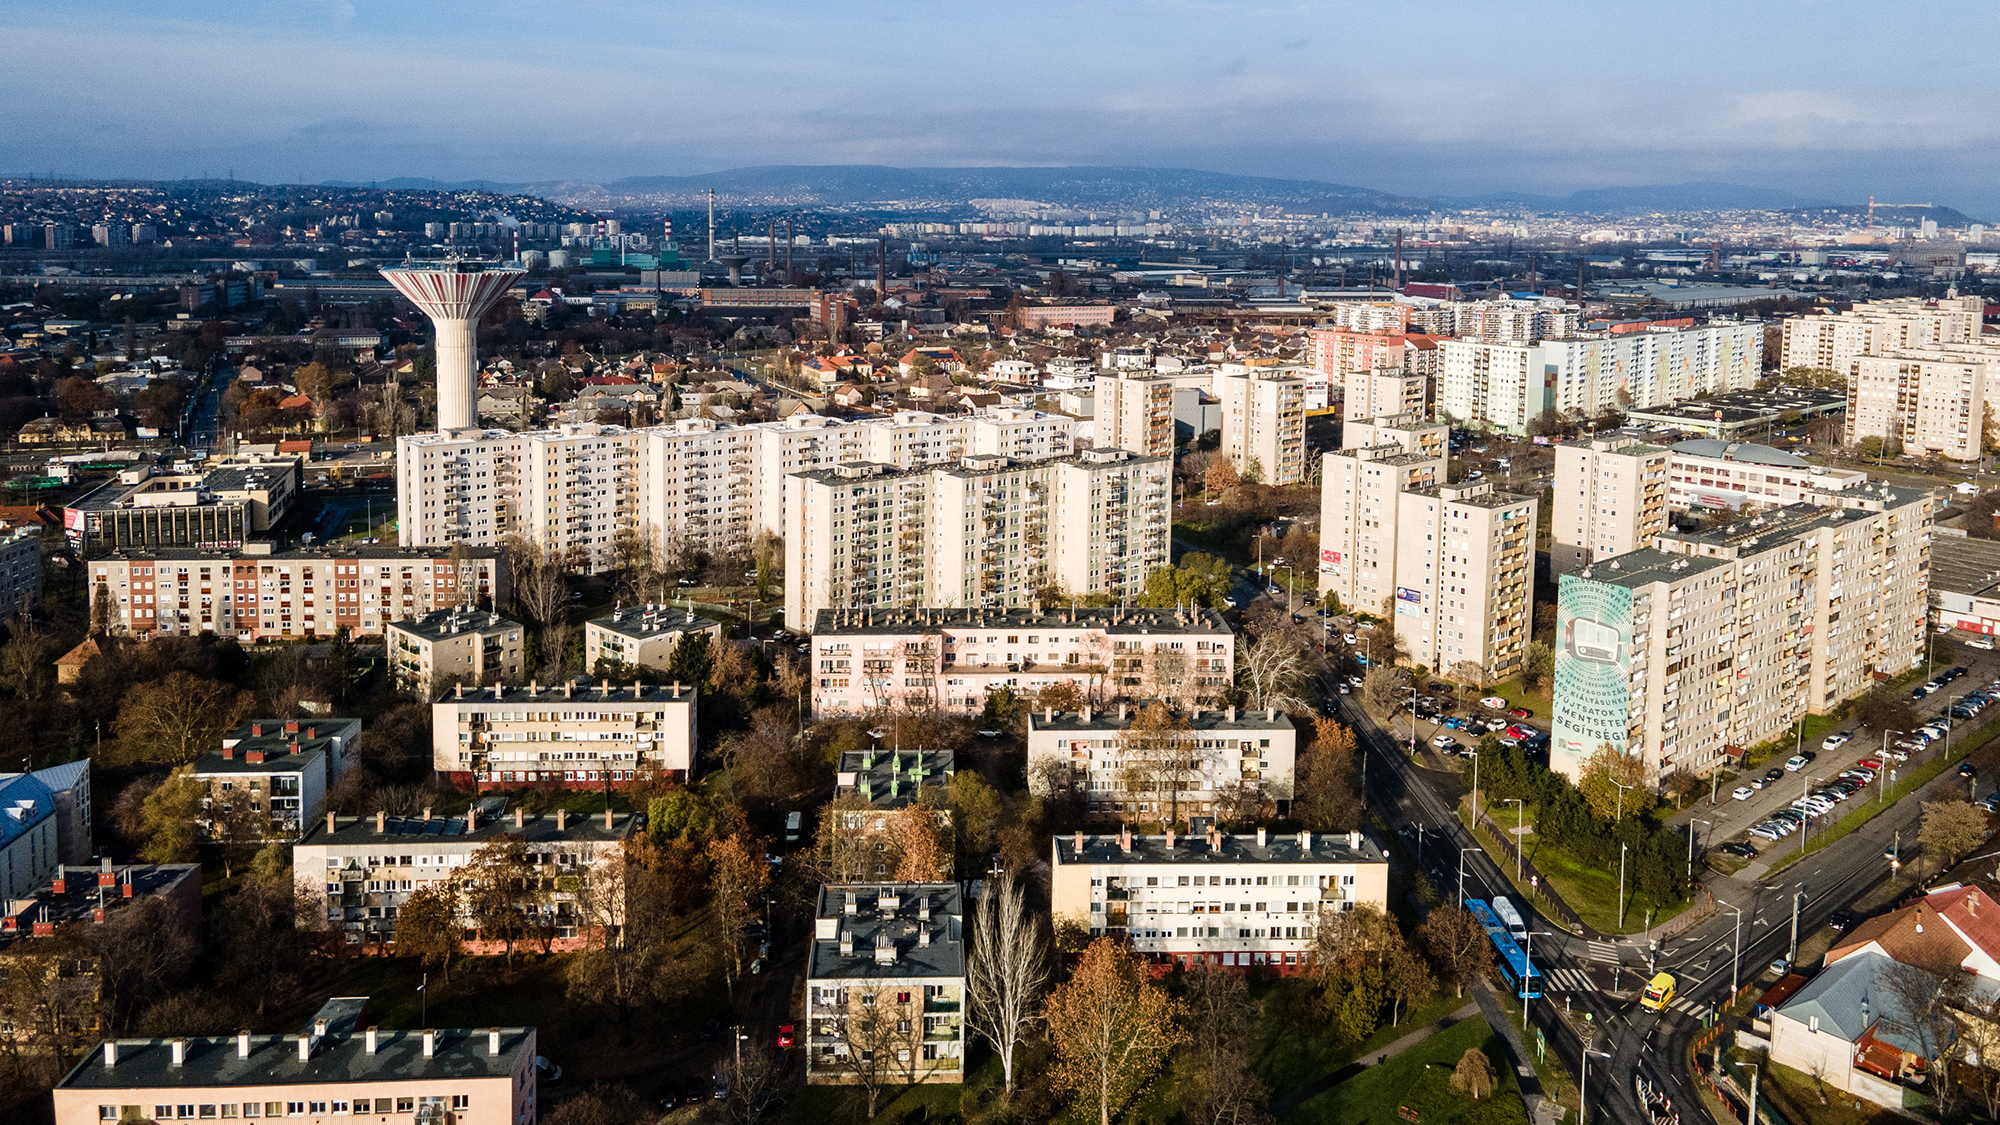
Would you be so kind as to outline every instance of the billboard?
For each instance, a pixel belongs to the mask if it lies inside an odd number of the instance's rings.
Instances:
[[[1633,598],[1629,588],[1564,574],[1559,583],[1558,646],[1555,656],[1551,767],[1575,779],[1581,772],[1581,762],[1605,744],[1625,754],[1628,720]]]

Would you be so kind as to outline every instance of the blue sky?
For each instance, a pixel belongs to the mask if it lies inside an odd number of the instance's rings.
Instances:
[[[10,60],[0,71],[0,171],[172,177],[224,173],[268,181],[389,178],[600,179],[774,163],[999,164],[1141,164],[1324,179],[1412,194],[1541,191],[1706,179],[1782,188],[1838,200],[1934,201],[2000,217],[2000,70],[1991,63],[2000,5],[1944,2],[1907,7],[1842,2],[1336,3],[1157,0],[1149,3],[706,0],[439,3],[348,0],[0,2]]]

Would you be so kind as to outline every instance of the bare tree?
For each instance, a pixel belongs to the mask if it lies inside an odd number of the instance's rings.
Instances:
[[[1204,1125],[1249,1125],[1264,1119],[1267,1089],[1246,1049],[1254,1030],[1256,1011],[1243,976],[1203,964],[1186,974],[1187,1008],[1195,1074],[1188,1100],[1189,1120]]]
[[[183,766],[218,744],[222,736],[254,706],[253,697],[228,685],[177,670],[154,682],[136,684],[123,696],[115,724],[117,732],[137,757]]]
[[[888,1086],[908,1076],[913,1078],[922,1049],[921,992],[908,992],[858,981],[841,990],[842,1013],[830,1026],[836,1069],[865,1092],[867,1118],[872,1121],[878,1112],[880,1095]],[[914,997],[914,1001],[897,1001],[899,995]]]
[[[1948,1117],[1958,1088],[1950,1073],[1950,1064],[1962,1044],[1957,1034],[1960,1022],[1957,1013],[1971,995],[1971,977],[1952,963],[1928,965],[1898,962],[1887,965],[1883,977],[1883,988],[1898,1010],[1894,1018],[1904,1028],[1921,1060],[1940,1114]]]
[[[540,666],[546,674],[559,675],[565,646],[569,595],[568,577],[563,559],[557,553],[545,551],[533,540],[516,536],[505,541],[513,569],[513,596],[516,610],[540,628]]]
[[[969,1006],[968,1021],[973,1032],[989,1042],[1002,1062],[1004,1096],[1012,1097],[1017,1048],[1040,1017],[1040,998],[1050,974],[1049,944],[1036,917],[1028,910],[1016,875],[1010,871],[988,887],[977,908],[967,979]]]
[[[1311,673],[1302,647],[1286,633],[1270,633],[1246,646],[1237,664],[1238,680],[1246,691],[1251,709],[1274,708],[1287,711],[1308,711],[1312,709],[1303,696]]]
[[[726,978],[732,988],[742,972],[742,953],[745,936],[755,915],[756,903],[769,882],[769,868],[763,857],[761,843],[755,846],[738,834],[711,840],[706,854],[712,866],[711,886],[713,907],[725,960]]]
[[[1184,793],[1198,788],[1203,769],[1189,719],[1165,703],[1157,702],[1146,705],[1133,717],[1125,732],[1124,747],[1125,761],[1124,780],[1135,810],[1144,799],[1156,805],[1165,802],[1168,819],[1177,824],[1181,818],[1180,801]]]
[[[1976,848],[1991,831],[1989,815],[1960,799],[1950,799],[1923,802],[1920,836],[1925,851],[1936,857],[1936,870],[1941,871]]]

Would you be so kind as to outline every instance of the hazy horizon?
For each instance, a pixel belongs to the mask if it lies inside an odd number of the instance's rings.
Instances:
[[[1768,8],[1694,1],[1670,8],[1602,4],[1585,20],[1560,5],[1440,3],[1417,12],[1364,5],[1169,0],[1144,6],[1030,2],[968,10],[859,2],[833,12],[793,1],[747,9],[700,0],[668,8],[610,0],[553,8],[502,0],[478,8],[336,0],[153,4],[110,0],[78,10],[5,2],[16,61],[0,78],[0,169],[110,178],[236,177],[270,183],[389,180],[603,181],[767,165],[872,164],[911,167],[1126,165],[1316,180],[1423,198],[1719,181],[1837,202],[1933,202],[1976,214],[2000,214],[2000,116],[1979,44],[2000,28],[2000,10],[1957,3],[1927,7],[1922,31],[1884,32],[1877,8],[1841,1]]]

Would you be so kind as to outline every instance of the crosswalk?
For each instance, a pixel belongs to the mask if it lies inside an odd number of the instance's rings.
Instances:
[[[1619,947],[1614,943],[1593,940],[1588,942],[1588,955],[1590,959],[1608,963],[1616,963],[1622,960]]]
[[[1557,967],[1543,969],[1544,987],[1552,990],[1586,992],[1595,991],[1595,987],[1581,970]]]
[[[1671,1002],[1668,1006],[1669,1011],[1682,1014],[1697,1019],[1707,1014],[1709,1008],[1705,1005],[1696,1003],[1686,998],[1680,998]]]

